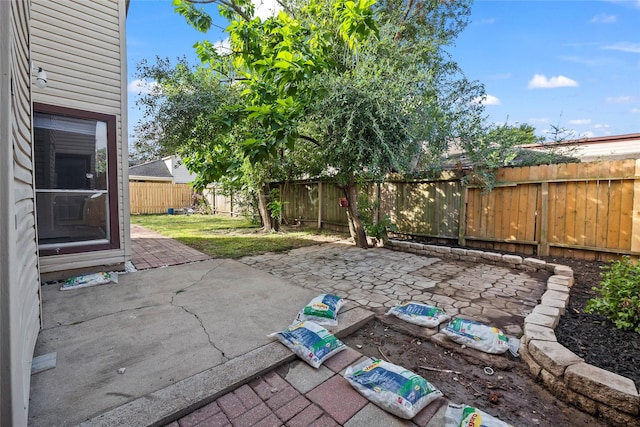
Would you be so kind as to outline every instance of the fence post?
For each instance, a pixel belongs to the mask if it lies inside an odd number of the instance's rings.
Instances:
[[[540,241],[539,241],[537,254],[540,256],[548,256],[549,254],[548,237],[547,239],[548,227],[549,193],[549,182],[541,182],[541,210],[540,215],[536,216],[540,226]]]
[[[376,208],[376,223],[380,223],[381,219],[381,183],[377,181],[376,186],[376,201],[377,199]]]
[[[466,232],[466,221],[467,199],[467,195],[468,189],[466,185],[462,187],[460,193],[460,202],[459,215],[458,222],[459,220],[458,239],[458,244],[461,246],[466,246],[466,242],[465,238]]]
[[[317,228],[320,229],[322,228],[322,182],[318,180],[318,211],[317,224]]]
[[[632,252],[640,252],[640,159],[636,159],[634,181],[633,206],[632,218],[631,249]]]

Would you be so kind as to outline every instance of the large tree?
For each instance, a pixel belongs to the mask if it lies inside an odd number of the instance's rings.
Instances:
[[[182,59],[173,65],[168,59],[157,58],[155,63],[141,62],[138,66],[136,78],[154,82],[151,89],[139,99],[138,103],[144,110],[144,118],[136,127],[136,141],[134,149],[142,158],[178,154],[190,171],[197,175],[192,185],[199,191],[212,182],[222,183],[224,189],[232,192],[241,191],[247,199],[255,199],[265,230],[270,230],[272,224],[264,187],[273,178],[286,177],[286,162],[277,160],[252,163],[247,157],[244,148],[249,134],[257,140],[261,139],[261,127],[257,126],[249,131],[244,128],[251,123],[233,121],[242,101],[239,85],[234,85],[224,70],[214,72],[203,66],[192,66]]]
[[[386,1],[374,7],[378,37],[369,37],[360,44],[357,51],[348,51],[339,43],[333,43],[331,55],[337,65],[314,76],[308,83],[312,93],[320,94],[309,101],[303,127],[314,138],[304,140],[300,145],[309,152],[307,158],[315,162],[315,172],[328,175],[341,186],[348,201],[348,214],[350,229],[358,245],[365,246],[365,233],[360,218],[357,202],[357,187],[360,182],[381,180],[391,172],[408,173],[426,169],[437,169],[440,157],[452,141],[471,141],[480,130],[482,106],[472,101],[483,94],[483,85],[467,81],[445,50],[464,26],[469,11],[466,2],[413,1],[409,2]]]
[[[356,193],[358,183],[369,179],[380,180],[390,171],[402,172],[434,162],[452,141],[471,141],[481,122],[481,105],[472,101],[483,94],[483,86],[466,80],[446,51],[466,24],[470,3],[432,0],[403,1],[389,0],[376,4],[374,0],[318,0],[281,2],[282,12],[265,20],[254,17],[252,4],[246,0],[201,0],[196,3],[216,3],[222,15],[229,19],[230,53],[221,55],[209,40],[196,45],[201,60],[211,73],[226,75],[232,86],[241,88],[237,104],[231,101],[212,118],[229,126],[222,133],[236,137],[235,155],[253,166],[277,164],[285,159],[296,163],[298,171],[331,177],[342,187],[349,203],[348,214],[351,232],[358,246],[366,247],[366,236],[359,216]],[[206,31],[211,24],[210,15],[187,0],[174,0],[174,7],[196,28]],[[195,170],[204,159],[216,162],[206,151],[195,150],[188,162]],[[209,164],[205,169],[219,171],[227,168]],[[217,142],[207,150],[219,148]]]

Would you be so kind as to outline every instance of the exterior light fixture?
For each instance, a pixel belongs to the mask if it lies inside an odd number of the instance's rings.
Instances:
[[[38,69],[38,73],[36,79],[36,86],[41,89],[42,89],[46,88],[47,82],[47,75],[45,71],[40,67]]]
[[[32,67],[31,68],[32,74],[36,76],[35,84],[39,89],[43,89],[46,88],[47,84],[47,78],[48,78],[47,74],[43,69],[42,67],[36,66],[36,65],[32,63]]]

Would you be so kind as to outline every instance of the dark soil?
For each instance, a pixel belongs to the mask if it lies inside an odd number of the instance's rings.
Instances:
[[[625,331],[618,329],[601,315],[584,313],[584,308],[588,300],[600,295],[591,288],[599,286],[601,267],[606,264],[602,262],[562,258],[546,258],[547,261],[569,266],[573,269],[575,282],[570,294],[570,302],[566,313],[561,319],[555,331],[558,342],[566,347],[590,364],[629,378],[635,382],[636,388],[640,388],[640,364],[638,360],[640,356],[640,334],[633,331]]]
[[[607,422],[583,412],[562,402],[531,377],[525,363],[508,355],[489,355],[467,348],[463,348],[447,340],[433,342],[423,337],[416,337],[421,332],[411,330],[413,325],[403,326],[392,317],[379,316],[357,332],[343,339],[345,343],[367,356],[387,360],[419,374],[439,389],[450,402],[473,406],[516,426],[543,426],[547,427],[568,426],[606,426]],[[493,370],[491,375],[484,371],[487,366]]]

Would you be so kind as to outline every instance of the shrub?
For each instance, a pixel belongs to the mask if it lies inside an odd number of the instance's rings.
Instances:
[[[390,232],[397,232],[397,226],[391,222],[389,215],[385,214],[379,221],[375,222],[375,215],[380,206],[379,201],[370,202],[367,194],[361,194],[358,199],[358,204],[360,211],[360,216],[366,232],[368,236],[373,237],[386,243],[389,239],[388,234]]]
[[[633,330],[640,333],[640,266],[633,264],[629,256],[625,256],[619,261],[615,261],[602,267],[601,277],[603,278],[599,288],[594,286],[593,290],[598,291],[601,296],[588,301],[585,308],[585,312],[594,312],[605,316],[619,328],[625,330]]]

